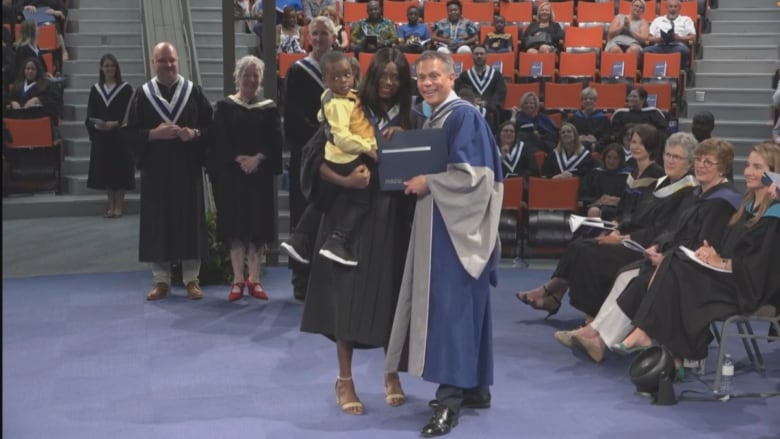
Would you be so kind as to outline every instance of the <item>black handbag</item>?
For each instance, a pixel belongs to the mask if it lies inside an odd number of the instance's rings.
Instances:
[[[532,35],[526,36],[523,40],[523,45],[525,49],[533,48],[537,48],[544,44],[552,45],[552,39],[549,33],[545,32],[541,32],[537,35]]]

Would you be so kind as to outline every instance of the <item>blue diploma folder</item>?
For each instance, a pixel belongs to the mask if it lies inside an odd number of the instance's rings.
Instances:
[[[423,129],[395,132],[390,140],[386,139],[380,135],[378,139],[379,149],[379,162],[378,167],[381,191],[396,191],[404,189],[403,182],[408,180],[417,175],[445,172],[449,155],[446,138],[446,134],[443,129]]]
[[[35,13],[25,10],[23,11],[23,15],[25,20],[34,20],[38,26],[39,25],[49,23],[54,23],[57,19],[52,15],[46,12],[51,8],[47,7],[38,7]]]

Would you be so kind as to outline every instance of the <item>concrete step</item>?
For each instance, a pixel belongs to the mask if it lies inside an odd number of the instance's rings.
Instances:
[[[199,59],[223,59],[223,49],[221,44],[218,45],[198,45],[196,48]],[[237,59],[249,54],[251,54],[250,49],[247,45],[237,45],[235,47],[235,53]]]
[[[209,8],[214,7],[215,3],[217,3],[212,0],[190,0],[190,5],[192,9],[201,8]]]
[[[223,76],[221,72],[216,73],[214,72],[201,72],[201,79],[203,87],[207,89],[212,88],[217,88],[221,91],[223,84]],[[210,95],[207,95],[212,99],[214,98]]]
[[[691,116],[700,111],[706,110],[712,112],[715,118],[716,122],[722,120],[744,120],[748,121],[753,120],[759,121],[764,120],[770,121],[772,117],[772,110],[769,103],[761,104],[742,103],[720,102],[696,102],[688,101],[688,115]]]
[[[751,32],[759,32],[776,33],[780,32],[780,25],[777,20],[773,20],[764,18],[766,19],[754,20],[738,20],[734,19],[722,20],[712,20],[712,33],[738,33],[747,30]]]
[[[740,74],[728,73],[699,73],[697,72],[695,76],[695,86],[698,88],[728,88],[732,87],[737,88],[765,89],[768,85],[770,78],[766,73],[744,73]]]
[[[697,74],[704,73],[732,73],[740,75],[747,71],[751,73],[765,73],[769,78],[780,66],[780,60],[774,59],[755,59],[748,62],[744,60],[715,59],[708,57],[703,59],[694,61],[694,68]]]
[[[86,120],[87,108],[87,104],[65,104],[63,107],[63,119],[70,121],[82,121]],[[62,135],[65,136],[65,134]]]
[[[780,57],[780,47],[776,44],[763,44],[765,45],[751,46],[746,47],[731,45],[710,45],[702,47],[702,55],[703,59],[739,59],[743,60],[748,59],[776,59]]]
[[[201,74],[208,73],[221,74],[223,70],[223,64],[224,64],[222,59],[211,59],[207,58],[199,57],[198,66],[199,64]]]
[[[780,31],[772,33],[770,32],[754,32],[731,33],[712,33],[702,35],[702,43],[705,47],[709,45],[724,45],[747,46],[754,46],[765,45],[769,42],[780,41]]]
[[[93,66],[93,71],[87,72],[66,73],[66,90],[69,88],[88,89],[98,81],[99,74],[96,61]],[[122,76],[123,80],[129,83],[134,89],[147,80],[146,76],[143,72],[135,73],[125,73],[123,63],[122,68]]]
[[[726,8],[730,9],[739,8],[760,8],[764,9],[768,7],[771,2],[767,0],[712,0],[709,2],[719,8]]]
[[[63,139],[88,139],[87,131],[84,122],[86,118],[86,110],[84,105],[83,116],[80,120],[73,117],[61,121],[59,129]],[[69,110],[70,112],[74,112],[76,110]]]
[[[91,145],[89,138],[86,135],[86,129],[84,129],[83,137],[78,137],[64,138],[63,141],[64,149],[66,157],[89,157],[90,153]],[[63,126],[65,123],[74,124],[77,122],[63,122]]]
[[[84,157],[82,156],[67,156],[64,158],[62,171],[64,175],[88,174],[89,170],[89,164],[90,160],[89,156]]]
[[[87,173],[82,174],[63,175],[63,185],[67,194],[74,195],[92,195],[105,193],[105,191],[92,189],[86,186],[87,180]],[[135,179],[136,189],[127,193],[131,194],[135,194],[139,193],[140,187],[140,172],[136,172]]]
[[[63,95],[63,100],[65,104],[82,104],[86,105],[88,103],[89,95],[90,90],[85,88],[83,89],[65,88]]]
[[[217,3],[213,3],[209,6],[191,7],[191,16],[193,22],[199,22],[205,20],[212,20],[221,18],[222,14],[222,7]]]
[[[101,216],[106,212],[107,199],[105,194],[75,195],[69,194],[57,195],[41,193],[30,196],[12,196],[3,198],[3,220],[20,219],[27,219],[49,217],[88,216]],[[124,214],[137,214],[140,210],[140,195],[136,193],[131,193],[125,195]]]
[[[716,117],[716,125],[712,135],[728,139],[736,138],[743,139],[757,139],[757,141],[749,146],[752,146],[764,139],[770,139],[772,125],[769,120],[752,121],[740,120],[718,120]],[[689,116],[694,113],[689,111]]]
[[[122,71],[124,74],[124,60],[131,59],[137,59],[143,54],[141,46],[133,45],[127,45],[123,46],[115,45],[114,46],[102,45],[88,46],[90,45],[70,46],[70,40],[68,40],[70,59],[94,59],[99,60],[104,54],[111,53],[118,59]]]
[[[81,59],[64,61],[63,66],[63,71],[65,75],[82,74],[86,74],[91,73],[95,75],[95,80],[97,80],[99,73],[99,58],[92,59]],[[145,59],[124,59],[121,65],[123,80],[126,73],[129,74],[144,74],[145,70]]]
[[[201,29],[198,24],[194,23],[193,24],[195,31],[195,39],[196,47],[199,47],[203,45],[210,46],[222,46],[222,34],[221,30],[206,31],[205,29]],[[257,45],[257,37],[253,34],[248,34],[238,33],[235,35],[236,47],[251,47]]]
[[[88,32],[109,34],[112,33],[136,33],[140,35],[142,28],[141,22],[138,18],[134,19],[90,19],[68,20],[67,25],[67,32],[72,33]]]
[[[68,4],[69,10],[82,8],[89,9],[105,8],[106,4],[106,0],[69,0]],[[111,0],[111,4],[113,8],[133,8],[138,9],[140,4],[140,0]]]
[[[776,24],[780,19],[780,9],[773,5],[768,1],[764,1],[763,7],[755,8],[744,6],[741,1],[737,7],[723,7],[723,4],[717,9],[710,10],[710,16],[711,20],[728,20],[751,21],[749,20],[761,21],[776,20]],[[713,26],[714,32],[716,30]]]
[[[141,48],[141,31],[140,28],[129,32],[100,32],[92,31],[90,32],[82,30],[77,33],[71,33],[67,35],[67,42],[68,48],[72,46],[76,47],[85,45],[90,46],[125,46],[132,45]]]
[[[113,6],[109,10],[104,7],[92,8],[85,8],[69,9],[68,17],[68,21],[75,20],[104,20],[102,21],[113,20],[116,16],[124,20],[140,20],[140,10],[137,6],[125,8]]]
[[[703,88],[699,87],[686,89],[686,99],[689,104],[697,102],[696,96],[696,92],[704,92],[703,102],[726,102],[738,104],[761,104],[770,105],[772,92],[768,87],[765,89],[753,89],[741,88],[737,89],[727,88]]]

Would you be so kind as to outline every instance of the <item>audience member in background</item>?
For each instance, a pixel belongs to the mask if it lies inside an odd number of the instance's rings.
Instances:
[[[570,123],[563,123],[559,131],[559,140],[558,144],[551,154],[548,154],[545,160],[541,171],[541,175],[549,178],[560,178],[583,177],[589,173],[595,166],[596,164],[589,150],[583,146],[579,139],[579,134],[575,126]]]
[[[25,118],[47,116],[51,119],[53,132],[55,139],[60,138],[57,128],[59,121],[62,98],[58,90],[47,78],[40,61],[36,58],[28,58],[21,63],[22,68],[12,90],[9,94],[9,101],[8,108],[14,110],[26,110],[18,115]]]
[[[695,24],[690,17],[680,15],[680,0],[665,0],[667,7],[667,15],[656,17],[651,24],[649,28],[649,45],[643,50],[650,53],[681,53],[681,68],[685,69],[689,66],[690,56],[690,51],[689,44],[695,41],[696,37],[696,33]]]
[[[296,228],[307,203],[300,189],[300,176],[302,148],[315,133],[320,125],[316,117],[321,105],[320,97],[324,89],[319,62],[320,58],[334,46],[336,27],[328,17],[320,16],[313,19],[308,28],[313,49],[308,56],[295,62],[288,71],[284,88],[284,101],[295,105],[284,105],[283,123],[285,143],[290,152],[289,174],[290,184],[289,195],[291,232]],[[289,263],[292,273],[293,294],[296,299],[304,300],[308,281],[308,266],[291,258]],[[311,228],[316,231],[318,225],[314,224]],[[313,242],[314,237],[310,237],[309,242]]]
[[[352,360],[355,349],[386,347],[395,311],[408,246],[414,199],[399,192],[384,192],[379,190],[376,164],[370,163],[359,168],[348,177],[341,177],[323,163],[316,166],[322,179],[346,188],[362,189],[367,188],[372,194],[367,216],[356,231],[354,246],[359,260],[367,262],[352,268],[343,267],[317,255],[311,262],[311,279],[301,321],[301,331],[323,335],[336,342],[338,371],[335,388],[337,405],[347,414],[359,415],[364,412],[364,406],[357,394],[352,376]],[[387,137],[398,131],[417,128],[418,124],[411,107],[412,83],[409,66],[401,50],[386,48],[378,51],[371,61],[359,92],[360,97],[378,132]],[[392,407],[404,403],[405,397],[397,372],[389,372],[384,374],[384,401]],[[340,221],[345,207],[343,200],[337,199],[323,217],[317,240],[320,245],[329,236],[334,224]]]
[[[132,156],[128,145],[122,141],[119,129],[124,117],[133,92],[132,87],[122,79],[119,63],[113,54],[104,54],[100,60],[99,81],[91,87],[87,107],[87,117],[85,123],[91,143],[89,169],[87,187],[94,189],[107,191],[108,209],[104,216],[108,218],[118,218],[123,216],[124,192],[135,189],[135,170]]]
[[[515,122],[518,134],[523,133],[532,134],[537,137],[544,151],[550,153],[557,146],[558,140],[558,128],[549,116],[540,113],[540,105],[538,96],[533,92],[527,92],[522,95],[520,102],[520,107],[513,107],[511,111],[512,116],[510,120]]]
[[[19,27],[19,33],[15,42],[16,60],[16,65],[17,69],[21,69],[25,60],[29,58],[37,58],[43,69],[43,73],[50,78],[52,76],[48,73],[50,67],[54,67],[47,65],[38,46],[38,37],[39,33],[37,25],[34,20],[24,20]]]
[[[303,47],[302,40],[303,40],[302,27],[298,25],[298,15],[294,8],[289,6],[284,8],[283,15],[283,20],[281,24],[276,25],[276,43],[277,53],[306,53]]]
[[[592,170],[580,180],[579,199],[587,209],[587,217],[598,217],[608,220],[615,219],[617,212],[617,207],[626,188],[627,178],[630,174],[630,169],[626,168],[626,162],[621,144],[614,143],[607,146],[601,153],[602,166],[597,167]]]
[[[408,23],[400,25],[398,29],[398,35],[399,47],[403,52],[410,53],[420,53],[430,46],[431,34],[427,24],[420,22],[420,9],[417,5],[408,6],[407,13]]]
[[[382,12],[381,5],[379,0],[371,0],[366,4],[367,12],[367,18],[360,20],[352,25],[350,38],[351,50],[357,53],[362,52],[374,53],[380,48],[393,46],[397,43],[398,38],[395,24],[390,20],[383,17]]]
[[[181,261],[182,278],[187,290],[187,298],[195,300],[204,298],[198,279],[201,259],[207,255],[208,245],[202,178],[202,168],[205,163],[206,146],[203,140],[212,121],[212,106],[200,87],[179,75],[177,49],[167,41],[154,45],[151,60],[151,68],[155,76],[136,90],[130,103],[122,130],[128,145],[134,150],[137,168],[141,170],[141,200],[139,246],[139,261],[151,263],[154,286],[147,294],[147,300],[158,300],[169,294],[171,283],[171,261]]]
[[[531,142],[527,142],[518,138],[514,123],[510,121],[506,121],[499,126],[497,140],[501,155],[502,161],[502,167],[504,178],[516,177],[521,176],[526,178],[531,176],[538,177],[539,173],[534,155],[537,149]]]
[[[580,134],[579,138],[583,145],[592,151],[600,152],[607,144],[609,140],[610,128],[610,123],[609,119],[604,111],[596,109],[596,104],[598,97],[597,91],[593,88],[587,87],[580,93],[582,107],[573,114],[570,121],[577,129]]]
[[[336,38],[333,47],[334,49],[338,49],[346,51],[349,46],[349,36],[346,30],[341,17],[334,6],[326,6],[321,10],[320,15],[331,19],[336,27]],[[308,46],[305,50],[311,50]]]
[[[619,207],[618,228],[610,234],[591,239],[576,239],[569,245],[548,282],[528,292],[517,292],[517,299],[535,309],[548,311],[548,318],[559,310],[563,295],[569,290],[571,305],[591,316],[595,315],[621,267],[640,258],[640,254],[628,249],[621,244],[622,239],[628,237],[646,246],[654,239],[679,206],[682,199],[693,189],[691,180],[685,178],[690,168],[688,160],[671,160],[666,162],[664,171],[649,158],[660,148],[659,134],[650,125],[639,125],[635,130],[632,141],[632,149],[636,159],[643,167],[635,183],[632,175],[626,184],[633,191],[625,191]],[[675,157],[680,151],[688,155],[695,145],[695,140],[689,134],[687,139],[669,138],[675,145],[667,144],[667,151],[674,147]],[[658,178],[666,171],[666,178]],[[685,140],[686,146],[678,145]]]
[[[479,35],[479,31],[475,24],[470,20],[462,16],[462,3],[458,0],[447,0],[447,17],[439,21],[434,24],[432,38],[438,51],[446,53],[470,53],[474,45],[478,43]]]
[[[506,19],[502,16],[498,15],[494,17],[493,23],[494,31],[490,32],[485,36],[484,45],[489,53],[508,53],[513,51],[515,46],[515,36],[505,31]]]
[[[259,48],[262,54],[263,42],[263,0],[255,0],[250,11],[250,15],[257,20],[252,26],[252,30],[259,38]],[[302,18],[303,14],[303,5],[302,0],[275,0],[275,25],[283,24],[283,12],[286,7],[292,7],[296,12],[299,18]]]
[[[555,22],[555,17],[550,2],[544,1],[538,6],[537,13],[534,21],[526,27],[522,37],[523,50],[528,53],[547,53],[556,52],[558,46],[564,37],[564,32],[563,28],[559,23]]]
[[[3,105],[7,104],[8,95],[11,87],[17,75],[16,62],[16,55],[14,45],[13,37],[10,30],[3,25],[2,32],[2,47],[3,65],[2,69],[3,99]]]
[[[258,299],[267,301],[268,297],[260,282],[261,264],[264,247],[276,239],[276,216],[274,178],[282,172],[282,139],[280,114],[273,100],[259,98],[260,85],[263,78],[264,62],[249,54],[236,62],[234,77],[237,92],[216,103],[214,122],[212,126],[216,161],[217,193],[215,197],[217,205],[217,239],[229,247],[233,276],[232,286],[227,298],[231,301],[240,300],[246,285],[248,294]],[[243,275],[246,261],[248,276]]]
[[[614,142],[620,143],[623,148],[623,152],[628,166],[631,168],[635,168],[635,164],[632,159],[631,146],[631,140],[632,140],[634,124],[628,124],[624,125]],[[656,160],[656,157],[652,157],[651,159]]]
[[[618,109],[613,113],[611,121],[611,134],[614,139],[618,139],[618,135],[626,124],[639,124],[646,123],[652,125],[660,131],[665,133],[668,123],[663,113],[655,107],[647,107],[647,101],[648,93],[643,87],[635,87],[629,92],[627,97],[628,107]]]
[[[473,66],[459,75],[456,80],[455,89],[459,90],[464,87],[468,87],[472,89],[476,95],[479,104],[489,109],[490,112],[496,114],[496,119],[491,126],[494,130],[499,121],[506,95],[506,84],[501,71],[487,65],[487,52],[485,46],[479,44],[474,46],[472,53]]]
[[[57,31],[57,48],[61,50],[61,60],[69,60],[69,55],[64,40],[65,24],[67,16],[67,9],[63,0],[24,0],[21,2],[24,10],[28,10],[34,13],[41,7],[47,7],[50,9],[46,12],[53,16]]]
[[[465,86],[457,90],[458,97],[473,104],[483,116],[494,134],[498,132],[499,114],[493,106],[486,105],[486,104],[482,99],[478,97],[472,88],[468,86]]]
[[[340,0],[303,0],[303,4],[304,24],[308,25],[314,17],[321,15],[325,15],[323,11],[327,8],[331,8],[335,11],[340,4]],[[338,22],[335,19],[334,24]]]
[[[749,156],[744,173],[747,190],[741,205],[730,221],[728,230],[720,245],[712,245],[707,240],[695,252],[695,256],[706,265],[700,265],[678,251],[669,253],[660,265],[632,321],[637,328],[621,344],[625,350],[648,345],[652,338],[673,353],[678,367],[682,358],[698,360],[706,357],[714,335],[708,330],[712,321],[738,314],[749,315],[765,304],[780,306],[780,273],[777,269],[777,262],[780,255],[780,211],[775,184],[766,187],[761,181],[764,171],[780,171],[780,149],[776,144],[765,143],[755,146]]]
[[[612,53],[631,53],[640,54],[643,46],[647,40],[649,35],[649,26],[647,22],[643,17],[646,6],[644,0],[632,0],[631,11],[629,15],[618,14],[610,24],[607,35],[608,41],[605,47],[605,51]]]
[[[709,111],[704,110],[698,112],[693,116],[691,128],[691,132],[699,143],[712,137],[712,133],[715,127],[715,119],[713,114]]]
[[[643,344],[639,346],[620,344],[633,328],[630,317],[635,315],[636,309],[646,295],[648,284],[659,264],[673,254],[680,245],[690,248],[698,248],[705,242],[720,248],[730,219],[740,204],[742,196],[731,184],[722,177],[722,170],[731,167],[734,153],[732,145],[720,139],[710,139],[698,145],[694,151],[695,158],[695,173],[699,186],[684,200],[667,229],[653,240],[647,248],[648,254],[645,258],[621,268],[611,290],[591,323],[575,331],[557,331],[555,337],[561,344],[583,350],[593,361],[600,362],[608,348],[624,353],[647,347]],[[708,161],[718,164],[710,167],[703,164]],[[667,154],[677,154],[671,150],[667,150]]]

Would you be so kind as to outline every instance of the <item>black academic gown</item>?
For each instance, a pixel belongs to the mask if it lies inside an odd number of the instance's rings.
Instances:
[[[584,177],[595,167],[596,163],[592,157],[590,151],[584,148],[581,151],[570,154],[564,151],[558,151],[556,147],[556,150],[548,154],[544,160],[541,172],[541,176],[550,178],[563,172],[568,171],[577,177]]]
[[[109,94],[98,84],[93,85],[90,91],[87,107],[87,116],[85,123],[91,143],[90,158],[87,187],[100,190],[133,190],[135,186],[135,171],[132,156],[128,145],[123,141],[119,128],[108,131],[100,131],[95,128],[95,123],[89,119],[96,118],[105,121],[116,121],[122,123],[133,92],[132,87],[124,82],[116,85]]]
[[[722,273],[702,266],[690,260],[679,251],[670,252],[664,259],[633,320],[634,324],[667,348],[677,357],[693,359],[702,359],[707,357],[709,345],[713,338],[708,325],[714,320],[740,313],[752,313],[763,304],[772,303],[777,304],[780,294],[780,270],[776,269],[780,256],[780,218],[773,216],[764,216],[755,225],[747,226],[746,222],[752,215],[746,214],[741,221],[730,227],[721,249],[717,249],[722,257],[732,259],[732,273]]]
[[[274,177],[282,172],[282,138],[280,113],[272,100],[256,101],[246,104],[228,97],[217,103],[212,131],[215,139],[217,189],[216,200],[218,212],[217,219],[217,239],[226,244],[236,240],[258,244],[271,243],[276,239],[276,215]],[[249,174],[244,173],[235,159],[239,155],[254,155],[261,152],[265,157],[255,173]]]
[[[571,305],[588,315],[595,316],[607,296],[620,268],[641,258],[640,253],[630,250],[621,244],[598,244],[594,239],[574,240],[559,262],[552,276],[569,280],[569,292]],[[631,238],[645,247],[649,246],[654,238],[666,229],[684,199],[693,191],[693,187],[685,187],[663,198],[658,198],[652,192],[645,196],[652,200],[643,206],[643,211],[639,214],[646,222],[648,230],[641,229],[630,233]],[[664,179],[656,190],[664,188],[668,179]]]
[[[10,92],[9,101],[17,101],[22,107],[32,98],[37,97],[41,103],[41,107],[35,107],[27,109],[16,110],[12,110],[8,115],[15,118],[31,118],[47,116],[52,120],[52,125],[55,126],[58,122],[60,114],[61,96],[58,90],[50,81],[45,79],[35,84],[25,92],[24,89],[24,81],[17,81],[14,85],[14,89]]]
[[[580,180],[579,199],[585,206],[590,206],[597,200],[604,195],[619,197],[625,192],[627,178],[630,171],[626,169],[610,170],[600,167],[595,167]],[[602,218],[610,220],[614,218],[618,206],[599,206],[602,210]],[[604,214],[607,209],[611,211],[608,219]]]
[[[164,121],[141,88],[137,89],[131,100],[125,125],[121,131],[133,151],[137,167],[141,172],[141,194],[139,256],[140,262],[162,262],[200,259],[206,256],[208,246],[202,180],[202,169],[205,159],[205,141],[212,118],[212,109],[200,86],[193,85],[192,91],[175,123],[181,127],[187,127],[200,130],[202,137],[188,142],[177,140],[148,140],[149,131]],[[169,97],[163,90],[163,96]]]
[[[640,110],[636,110],[625,108],[619,109],[614,112],[610,122],[611,128],[611,136],[614,141],[620,141],[619,136],[623,128],[628,124],[650,124],[660,131],[665,133],[668,126],[668,122],[662,112],[658,109],[654,107],[647,107]]]
[[[600,110],[593,111],[590,115],[586,115],[582,110],[577,110],[569,121],[577,128],[579,135],[592,135],[596,138],[596,142],[592,144],[588,142],[582,142],[589,150],[600,152],[606,147],[609,142],[610,128],[610,121],[605,113]]]
[[[515,177],[523,177],[527,180],[528,177],[539,177],[539,172],[537,166],[536,160],[534,155],[537,150],[530,142],[518,141],[510,150],[508,154],[502,157],[502,168],[504,179]]]
[[[501,72],[487,66],[482,75],[478,74],[475,68],[471,68],[461,73],[456,80],[455,89],[459,90],[464,87],[468,87],[472,89],[478,97],[482,98],[493,113],[500,116],[507,93],[506,84]]]

